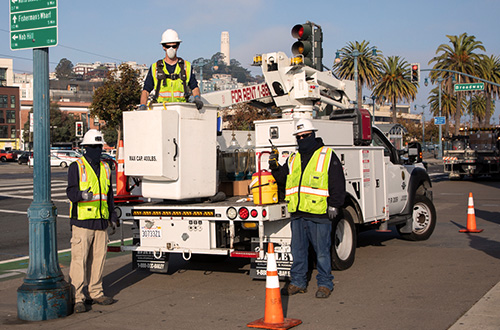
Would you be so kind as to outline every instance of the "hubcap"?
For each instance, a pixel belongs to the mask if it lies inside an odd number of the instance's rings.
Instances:
[[[341,260],[346,260],[349,256],[351,252],[353,243],[352,236],[352,230],[349,224],[346,220],[342,219],[338,223],[335,234],[335,243],[334,241],[336,251],[338,256]]]
[[[426,231],[430,223],[430,215],[431,213],[429,209],[426,205],[422,203],[417,203],[419,204],[415,204],[413,211],[413,232],[421,234],[422,233]]]

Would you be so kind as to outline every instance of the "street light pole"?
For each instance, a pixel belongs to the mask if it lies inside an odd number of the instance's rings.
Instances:
[[[441,102],[442,88],[442,84],[441,84],[444,79],[440,77],[436,79],[439,85],[439,115],[441,118],[442,108]],[[443,154],[442,149],[442,126],[440,123],[439,128],[439,142],[438,159],[442,159]]]

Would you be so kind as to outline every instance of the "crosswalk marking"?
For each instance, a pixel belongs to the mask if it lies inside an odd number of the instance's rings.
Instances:
[[[15,198],[20,199],[33,200],[33,184],[30,182],[23,182],[16,185],[8,184],[0,185],[0,198]],[[66,198],[66,192],[67,182],[63,180],[51,180],[51,202],[69,203],[70,202],[68,198]],[[113,189],[116,190],[116,186],[117,185],[113,184]],[[5,210],[0,210],[1,213]]]

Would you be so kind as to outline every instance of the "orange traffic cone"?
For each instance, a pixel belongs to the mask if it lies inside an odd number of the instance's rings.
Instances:
[[[468,228],[459,230],[460,232],[465,233],[479,233],[483,231],[483,229],[476,229],[476,223],[474,207],[473,200],[472,192],[469,193],[468,206],[467,223],[467,227]]]
[[[289,329],[302,323],[302,320],[285,318],[284,319],[283,314],[281,296],[279,283],[279,279],[277,271],[276,260],[273,243],[268,243],[267,260],[266,292],[265,311],[265,317],[247,324],[248,327],[266,329]]]
[[[125,196],[130,195],[130,193],[127,189],[127,183],[128,181],[126,175],[125,177],[124,168],[124,151],[123,140],[119,140],[118,155],[118,166],[116,180],[117,196]]]

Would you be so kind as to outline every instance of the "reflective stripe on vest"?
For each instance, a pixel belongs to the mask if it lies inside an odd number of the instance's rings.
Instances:
[[[163,70],[167,76],[167,78],[165,82],[161,84],[158,97],[156,101],[160,103],[169,102],[186,102],[185,96],[184,86],[181,78],[173,80],[168,78],[171,76],[166,67],[165,61],[163,59]],[[187,61],[184,61],[184,65],[186,73],[186,85],[189,83],[191,74],[191,63]],[[160,83],[157,78],[157,63],[155,62],[152,66],[152,72],[154,83],[154,88],[156,91],[157,84]],[[180,75],[181,71],[180,65],[177,62],[173,75]]]
[[[288,161],[289,171],[286,183],[286,196],[285,198],[288,202],[288,211],[292,213],[298,210],[301,211],[314,214],[322,214],[326,213],[327,207],[327,197],[329,196],[328,187],[328,172],[333,151],[331,148],[323,147],[320,149],[316,150],[306,166],[303,175],[301,168],[301,161],[299,152],[291,156]]]
[[[73,207],[77,207],[77,220],[102,219],[109,219],[109,212],[107,200],[107,196],[109,189],[111,177],[111,171],[107,163],[101,161],[100,166],[100,175],[99,180],[91,166],[83,156],[77,160],[79,172],[79,190],[84,191],[90,188],[90,191],[94,193],[92,199],[88,201],[81,201],[77,203],[70,203],[70,216],[72,213]]]

